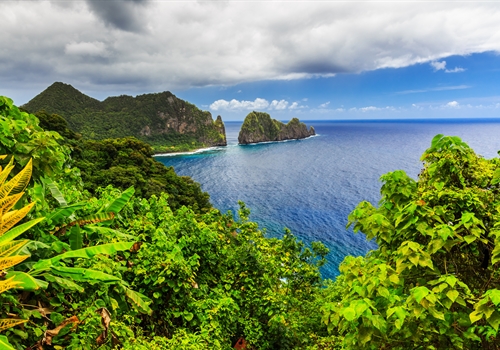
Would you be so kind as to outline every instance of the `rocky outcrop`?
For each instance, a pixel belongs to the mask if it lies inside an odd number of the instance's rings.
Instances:
[[[66,119],[70,128],[82,134],[83,138],[94,139],[116,138],[134,136],[159,148],[163,145],[173,146],[182,145],[186,148],[195,148],[227,145],[224,124],[220,116],[214,121],[210,113],[199,109],[194,105],[178,98],[168,91],[164,92],[140,95],[135,97],[123,95],[114,97],[109,97],[102,102],[87,96],[70,85],[62,83],[55,83],[22,107],[30,112],[35,113],[42,110],[50,114],[55,113]]]
[[[312,125],[309,130],[308,130],[305,124],[294,118],[286,124],[271,118],[269,114],[261,112],[256,112],[254,111],[247,115],[241,128],[238,138],[239,144],[245,144],[274,141],[280,141],[294,139],[302,139],[316,134]]]

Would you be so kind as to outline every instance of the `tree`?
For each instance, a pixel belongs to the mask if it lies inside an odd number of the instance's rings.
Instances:
[[[332,331],[336,327],[339,334],[344,336],[344,347],[349,348],[392,348],[396,349],[419,348],[437,349],[450,348],[471,348],[498,349],[500,317],[500,191],[500,159],[487,160],[479,156],[457,137],[437,135],[423,155],[424,167],[416,182],[401,171],[395,171],[382,176],[382,198],[378,207],[362,201],[349,216],[349,225],[354,224],[354,230],[363,232],[369,240],[374,238],[379,247],[364,258],[347,257],[340,267],[342,279],[346,284],[341,301],[324,305],[324,320]]]

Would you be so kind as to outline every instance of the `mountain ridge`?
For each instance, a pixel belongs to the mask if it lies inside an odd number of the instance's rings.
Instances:
[[[200,110],[194,105],[177,97],[169,91],[132,96],[124,95],[107,97],[104,101],[97,100],[82,93],[69,84],[56,82],[21,107],[32,113],[43,111],[49,114],[57,114],[63,117],[68,123],[69,127],[88,139],[102,139],[133,136],[152,145],[156,152],[181,151],[214,146],[227,146],[224,123],[219,115],[214,121],[210,112]]]

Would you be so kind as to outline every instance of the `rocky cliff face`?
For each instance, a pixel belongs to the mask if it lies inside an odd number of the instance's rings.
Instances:
[[[261,112],[256,112],[254,111],[247,115],[241,128],[238,138],[239,144],[246,144],[273,141],[279,141],[293,139],[302,139],[316,134],[312,125],[308,131],[305,124],[294,118],[286,124],[271,118],[269,114]]]
[[[125,95],[113,97],[109,97],[102,102],[85,95],[70,85],[62,83],[55,83],[22,107],[33,113],[43,110],[50,114],[55,113],[66,119],[70,128],[82,134],[83,138],[96,139],[115,138],[133,136],[160,148],[164,151],[177,150],[176,146],[181,145],[186,149],[193,148],[216,146],[223,146],[227,145],[224,124],[220,116],[214,121],[210,113],[199,109],[194,105],[180,99],[171,93],[167,92],[140,95],[135,97]]]

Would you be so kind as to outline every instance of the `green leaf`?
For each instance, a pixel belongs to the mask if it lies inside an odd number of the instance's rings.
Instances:
[[[490,300],[494,303],[492,304],[496,305],[496,306],[500,304],[500,290],[496,289],[491,289],[490,291],[489,289],[487,293],[486,293],[490,298]]]
[[[18,271],[9,271],[5,277],[7,279],[13,277],[15,277],[13,281],[21,283],[15,288],[19,288],[28,291],[32,291],[40,289],[40,282],[44,282],[36,279],[32,276],[26,273]]]
[[[38,218],[16,226],[11,229],[5,233],[1,236],[0,237],[0,244],[13,240],[26,231],[38,223],[44,220],[45,218],[41,217],[43,218]]]
[[[52,266],[50,269],[53,274],[59,276],[63,277],[70,278],[75,281],[84,282],[112,282],[121,281],[121,278],[98,271],[89,269],[82,268],[64,267],[58,267]]]
[[[487,320],[490,325],[496,330],[497,332],[500,324],[500,312],[496,311],[494,311]]]
[[[383,287],[384,286],[379,286],[378,290],[377,288],[379,294],[383,297],[387,299],[390,298],[390,293],[387,288]]]
[[[0,349],[5,350],[16,350],[9,342],[7,337],[3,335],[0,335]]]
[[[52,180],[51,178],[47,177],[42,177],[41,179],[49,189],[52,195],[57,201],[61,207],[65,207],[68,205],[63,195],[60,191],[57,186]]]
[[[477,237],[473,235],[468,235],[463,237],[467,244],[471,244],[473,242],[477,239]]]
[[[428,310],[430,314],[434,317],[438,319],[445,320],[444,315],[444,314],[440,312],[433,307],[429,307]]]
[[[348,307],[343,310],[343,315],[347,321],[353,321],[356,317],[356,313],[354,309],[350,307]]]
[[[79,225],[76,225],[71,228],[69,238],[70,245],[72,250],[77,250],[82,248],[83,244],[83,235],[82,233]]]
[[[471,323],[474,323],[479,320],[483,317],[483,313],[480,313],[476,311],[472,311],[474,312],[470,313],[469,317],[471,321]]]
[[[116,213],[120,212],[134,194],[135,190],[133,186],[131,186],[120,195],[121,196],[117,198],[105,209],[103,210],[106,212],[111,212]]]
[[[449,299],[453,302],[455,302],[455,301],[459,295],[459,292],[456,290],[449,290],[446,294]]]
[[[135,308],[136,308],[141,312],[151,315],[153,311],[152,310],[149,306],[151,300],[145,296],[124,286],[121,286],[124,288],[126,295],[132,302]]]
[[[56,210],[50,215],[46,219],[50,220],[55,223],[59,223],[63,220],[70,217],[74,212],[84,207],[87,204],[84,202],[81,202],[73,204],[72,205],[60,208]]]
[[[79,249],[66,252],[48,260],[50,260],[52,264],[62,259],[71,258],[91,258],[96,255],[101,254],[110,255],[115,253],[119,251],[123,251],[128,250],[132,247],[135,242],[120,242],[116,243],[103,244],[96,246]]]
[[[441,191],[443,188],[445,184],[444,182],[436,182],[438,183],[434,183],[434,187],[439,191]]]
[[[192,320],[194,316],[194,314],[190,312],[186,312],[186,310],[183,315],[184,317],[188,322]]]
[[[56,276],[49,274],[43,274],[42,276],[48,281],[57,283],[58,284],[62,287],[69,290],[77,291],[83,294],[84,290],[85,289],[72,281],[71,280]]]
[[[93,232],[100,234],[100,235],[109,237],[110,236],[119,238],[125,240],[138,240],[138,237],[133,235],[123,233],[117,230],[116,230],[106,227],[90,225],[85,225],[87,226],[84,226],[83,230],[90,233],[95,233]]]
[[[421,287],[416,287],[411,290],[412,293],[417,302],[420,303],[420,301],[430,293],[430,291],[427,287],[423,286],[419,286]]]

